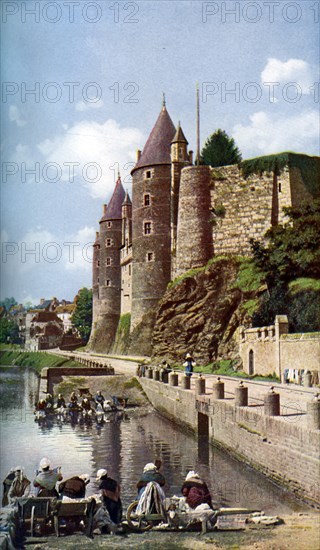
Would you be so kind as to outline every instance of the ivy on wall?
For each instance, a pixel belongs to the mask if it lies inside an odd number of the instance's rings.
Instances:
[[[258,157],[242,161],[239,165],[240,168],[244,177],[247,178],[252,174],[261,174],[265,172],[272,172],[278,175],[283,171],[285,167],[299,169],[305,186],[310,194],[314,197],[320,196],[320,158],[306,155],[287,152],[283,152],[283,153]]]

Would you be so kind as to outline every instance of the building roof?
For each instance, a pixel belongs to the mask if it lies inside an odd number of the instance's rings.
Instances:
[[[132,205],[132,203],[127,189],[126,191],[124,201],[123,200],[122,206],[128,206]]]
[[[55,321],[62,324],[62,320],[55,314],[57,313],[46,311],[41,311],[36,313],[34,317],[32,318],[32,322],[38,322],[43,323]]]
[[[107,207],[105,213],[99,222],[115,219],[122,219],[122,204],[124,200],[125,196],[125,192],[121,180],[120,176],[119,174],[113,194]]]
[[[173,138],[171,143],[180,142],[184,142],[188,144],[188,142],[184,134],[179,122],[177,127],[176,132]]]
[[[165,105],[163,105],[162,109],[144,147],[143,151],[132,172],[135,170],[144,166],[159,164],[171,164],[171,158],[170,153],[172,140],[176,132],[174,125],[166,109]]]

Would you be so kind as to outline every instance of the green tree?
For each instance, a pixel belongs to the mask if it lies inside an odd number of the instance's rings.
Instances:
[[[10,297],[9,299],[8,297],[1,301],[0,302],[0,306],[4,306],[7,312],[9,311],[12,306],[17,305],[17,302],[14,297]]]
[[[269,291],[262,298],[259,309],[252,317],[253,326],[272,325],[276,314],[286,314],[289,320],[290,328],[293,332],[320,331],[320,293],[318,289],[320,276],[320,198],[310,203],[303,203],[297,207],[284,208],[284,212],[288,217],[288,223],[274,227],[267,231],[266,236],[267,244],[252,240],[251,243],[255,265],[264,273]],[[304,278],[309,279],[311,284],[310,289],[295,291],[291,281],[301,280]]]
[[[76,301],[76,307],[71,319],[73,324],[78,330],[82,338],[87,342],[89,338],[91,330],[92,320],[92,291],[86,288],[82,288],[79,292]]]
[[[21,340],[19,336],[19,328],[17,324],[13,321],[6,318],[1,318],[0,321],[0,342],[3,343],[21,343]]]
[[[201,160],[202,164],[208,165],[215,167],[237,164],[241,162],[242,156],[233,138],[229,137],[224,130],[219,129],[207,139],[201,153]]]
[[[268,285],[273,286],[280,284],[286,284],[290,281],[300,277],[307,277],[320,278],[320,198],[310,203],[303,203],[297,207],[288,207],[283,209],[288,218],[288,222],[282,225],[276,226],[267,231],[265,236],[268,242],[265,247],[260,241],[251,240],[251,244],[255,263],[265,274]]]

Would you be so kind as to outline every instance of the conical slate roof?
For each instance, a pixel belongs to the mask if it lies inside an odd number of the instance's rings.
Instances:
[[[132,205],[132,204],[128,191],[126,190],[124,201],[123,200],[122,206],[128,206]]]
[[[184,134],[179,121],[177,129],[171,143],[180,142],[184,142],[188,144],[188,142]]]
[[[115,219],[122,219],[122,204],[124,200],[125,196],[125,192],[122,184],[120,176],[119,176],[112,196],[108,205],[105,213],[99,222]]]
[[[167,111],[165,106],[163,106],[156,122],[149,136],[139,160],[132,171],[144,166],[159,164],[171,164],[170,149],[171,143],[176,131],[173,123]]]

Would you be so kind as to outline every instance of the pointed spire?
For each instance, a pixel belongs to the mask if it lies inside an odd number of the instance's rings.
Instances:
[[[122,219],[122,204],[125,196],[125,192],[121,182],[120,175],[117,180],[113,194],[110,200],[103,216],[100,221],[101,222],[114,219]]]
[[[171,148],[171,142],[175,134],[176,130],[165,106],[163,106],[156,122],[150,134],[142,152],[132,172],[138,168],[145,166],[150,166],[158,164],[171,164],[170,150]]]
[[[180,125],[180,121],[179,120],[175,135],[174,136],[171,143],[182,142],[188,144],[188,142],[186,138]]]
[[[123,201],[122,206],[131,206],[132,204],[127,188],[126,191],[125,196]]]

